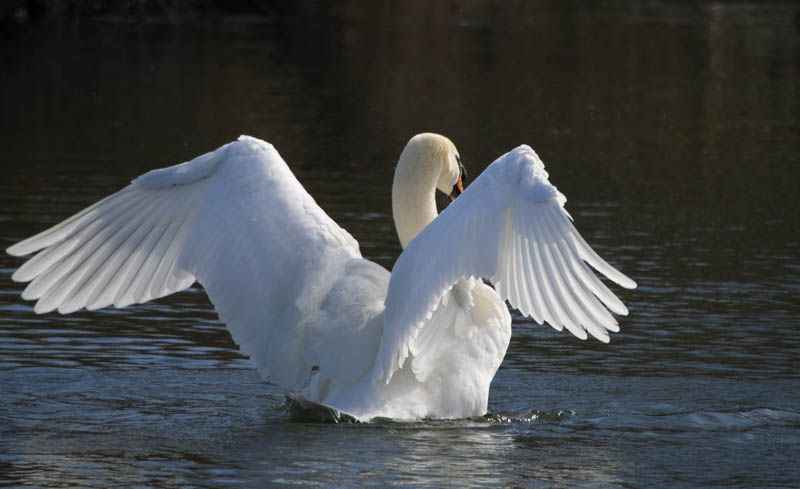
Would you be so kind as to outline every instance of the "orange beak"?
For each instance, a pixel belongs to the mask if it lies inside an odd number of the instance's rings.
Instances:
[[[449,196],[451,201],[453,201],[464,191],[462,179],[461,175],[459,175],[459,177],[452,191]]]

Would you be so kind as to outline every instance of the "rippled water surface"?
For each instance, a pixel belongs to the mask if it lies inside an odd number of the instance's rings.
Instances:
[[[492,385],[489,415],[471,420],[332,426],[294,421],[284,410],[282,389],[261,378],[238,351],[199,287],[146,305],[88,313],[35,315],[10,276],[22,260],[0,254],[0,487],[259,487],[303,485],[325,487],[800,487],[800,264],[800,124],[800,11],[790,3],[659,3],[468,2],[464,5],[412,2],[400,4],[346,3],[330,8],[294,6],[275,16],[202,18],[178,23],[88,20],[70,25],[47,21],[5,31],[0,38],[0,165],[0,246],[6,247],[118,189],[143,171],[183,161],[247,133],[273,142],[323,208],[360,241],[363,254],[390,268],[400,251],[391,222],[390,187],[394,163],[409,135],[431,129],[451,136],[473,176],[508,149],[525,142],[537,149],[587,241],[641,286],[633,292],[616,289],[631,310],[610,344],[580,340],[515,315],[510,351]]]

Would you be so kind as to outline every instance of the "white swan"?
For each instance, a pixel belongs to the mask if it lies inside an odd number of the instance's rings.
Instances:
[[[549,181],[542,162],[530,147],[523,145],[497,159],[437,217],[435,189],[458,196],[462,188],[463,167],[453,142],[437,134],[421,134],[411,138],[400,156],[393,183],[392,204],[397,231],[404,249],[391,272],[361,256],[357,242],[325,213],[299,183],[272,144],[246,136],[185,163],[145,173],[125,188],[47,230],[8,248],[9,255],[37,254],[15,271],[13,280],[29,283],[22,298],[36,301],[35,311],[69,313],[82,308],[123,307],[179,292],[199,280],[240,349],[252,359],[261,374],[284,386],[301,408],[329,406],[363,421],[381,416],[402,419],[470,417],[486,413],[490,383],[505,354],[512,325],[505,300],[526,315],[583,339],[589,334],[606,343],[619,326],[608,310],[627,315],[626,307],[595,276],[584,261],[624,288],[637,285],[597,256],[579,235],[563,207],[566,199]]]

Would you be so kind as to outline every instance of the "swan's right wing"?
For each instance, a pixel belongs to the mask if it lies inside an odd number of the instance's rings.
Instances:
[[[289,388],[299,388],[317,359],[307,354],[313,341],[310,328],[332,283],[341,276],[348,260],[361,257],[356,241],[324,213],[291,172],[274,147],[262,141],[244,136],[238,140],[186,163],[148,173],[134,180],[129,186],[59,224],[6,250],[14,256],[38,252],[13,275],[15,281],[30,282],[22,297],[36,301],[37,314],[56,309],[65,314],[82,308],[96,309],[113,304],[117,307],[144,302],[187,288],[197,279],[204,287],[221,318],[244,353],[250,356],[262,374]]]
[[[605,308],[619,314],[628,314],[625,306],[589,269],[588,264],[623,287],[632,288],[637,284],[599,257],[580,236],[563,206],[566,199],[549,181],[542,162],[530,147],[523,145],[497,159],[453,202],[408,244],[393,268],[387,296],[384,329],[373,377],[387,382],[410,356],[417,358],[429,351],[425,342],[445,323],[439,320],[441,305],[455,285],[466,278],[485,278],[493,284],[498,295],[524,314],[560,330],[565,328],[581,339],[587,338],[587,333],[604,342],[609,342],[608,331],[618,331],[617,322]]]

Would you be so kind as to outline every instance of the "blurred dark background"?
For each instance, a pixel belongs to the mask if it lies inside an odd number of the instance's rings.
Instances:
[[[258,13],[268,15],[276,14],[289,6],[292,2],[285,0],[115,0],[6,0],[0,7],[0,22],[27,23],[49,18],[61,17],[76,22],[85,19],[108,18],[147,19],[160,18],[172,21],[183,21],[198,15],[214,13]]]

